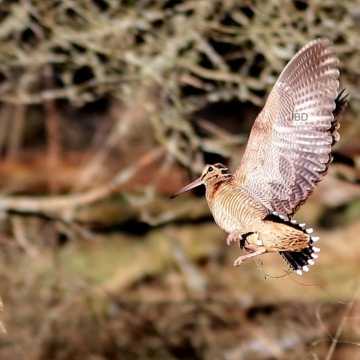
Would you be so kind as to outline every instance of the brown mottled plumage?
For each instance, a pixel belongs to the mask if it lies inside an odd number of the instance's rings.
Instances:
[[[299,224],[291,218],[300,205],[308,198],[315,186],[325,174],[332,159],[331,154],[332,146],[339,140],[338,127],[338,116],[348,101],[343,91],[339,93],[339,79],[338,61],[327,39],[320,39],[311,42],[300,50],[283,70],[270,94],[264,107],[254,123],[244,155],[238,168],[232,176],[223,164],[207,165],[200,178],[180,190],[177,194],[187,191],[201,184],[205,184],[207,202],[217,224],[228,233],[227,243],[238,242],[250,253],[236,258],[234,265],[238,265],[245,259],[268,252],[279,252],[298,274],[309,270],[308,265],[313,265],[320,249],[312,245],[320,238],[312,235],[313,229],[306,229],[304,224]]]

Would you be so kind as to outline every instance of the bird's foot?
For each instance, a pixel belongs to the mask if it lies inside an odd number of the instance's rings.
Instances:
[[[248,254],[240,256],[234,261],[233,265],[236,266],[240,266],[242,262],[246,260],[247,259],[263,254],[267,251],[266,250],[264,247],[248,246],[248,244],[245,248],[247,249],[245,250],[252,251]]]
[[[229,246],[233,244],[234,243],[238,244],[240,247],[241,249],[244,245],[243,242],[245,242],[245,241],[239,232],[235,231],[229,234],[226,239],[226,244]]]

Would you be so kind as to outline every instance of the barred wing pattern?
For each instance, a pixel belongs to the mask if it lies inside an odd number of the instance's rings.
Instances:
[[[338,139],[338,124],[333,115],[339,84],[338,80],[339,76],[338,61],[332,49],[328,40],[320,39],[311,42],[299,51],[284,69],[271,92],[263,109],[254,123],[245,152],[239,167],[234,174],[235,181],[261,202],[271,211],[276,211],[281,214],[291,216],[296,210],[308,197],[326,172],[331,160],[331,147]]]

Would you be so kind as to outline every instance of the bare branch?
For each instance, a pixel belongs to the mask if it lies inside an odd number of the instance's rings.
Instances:
[[[58,196],[52,196],[40,198],[25,196],[7,196],[0,198],[0,210],[5,211],[11,210],[40,212],[57,211],[73,209],[80,206],[93,203],[106,197],[120,189],[118,188],[126,183],[139,171],[160,158],[164,153],[163,148],[155,148],[141,158],[134,164],[122,170],[108,183],[85,192]]]

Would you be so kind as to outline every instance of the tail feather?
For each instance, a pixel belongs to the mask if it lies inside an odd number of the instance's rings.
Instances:
[[[301,231],[306,234],[309,235],[310,239],[307,247],[299,251],[280,251],[279,253],[286,261],[289,265],[291,269],[295,271],[298,275],[302,275],[303,271],[305,272],[309,271],[309,266],[313,265],[318,257],[318,253],[321,252],[319,248],[314,246],[319,239],[319,237],[312,234],[314,229],[310,228],[306,228],[306,224],[300,224],[294,219],[290,219],[276,212],[275,212],[270,215],[268,215],[266,219],[282,223]]]
[[[288,251],[280,252],[280,254],[287,262],[290,265],[291,269],[295,271],[298,275],[301,275],[304,270],[305,272],[309,271],[309,266],[314,265],[315,261],[318,256],[314,250],[320,249],[313,246],[312,242],[310,242],[310,247],[306,248],[299,252]]]

